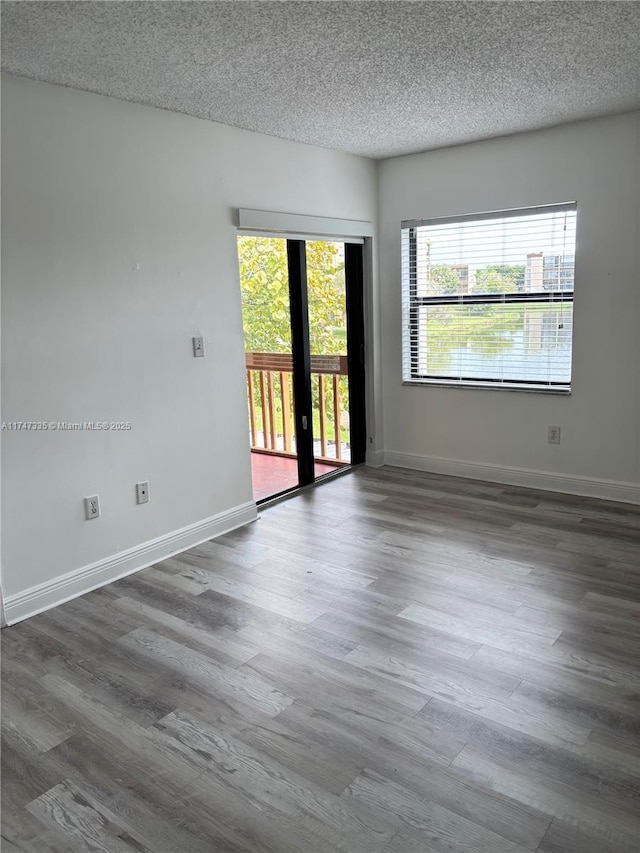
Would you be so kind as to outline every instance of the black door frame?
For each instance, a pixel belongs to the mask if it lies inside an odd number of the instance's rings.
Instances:
[[[345,243],[345,267],[348,367],[350,427],[351,465],[364,463],[366,454],[366,399],[365,376],[365,333],[364,310],[364,244]]]
[[[287,238],[287,249],[292,346],[294,400],[299,486],[309,485],[317,480],[314,469],[310,339],[309,335],[306,240]],[[350,426],[351,465],[364,463],[366,454],[365,342],[364,307],[363,243],[345,242],[345,275]]]
[[[293,368],[293,397],[299,486],[309,485],[315,481],[314,470],[312,418],[312,401],[310,359],[310,351],[306,254],[306,242],[302,240],[287,240],[287,249]]]

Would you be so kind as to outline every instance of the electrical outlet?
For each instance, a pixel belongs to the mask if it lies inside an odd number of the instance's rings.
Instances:
[[[94,494],[94,496],[86,497],[84,499],[85,516],[86,520],[90,520],[100,517],[100,509],[99,496]]]
[[[136,483],[136,496],[137,504],[143,504],[149,502],[149,485],[148,481]]]
[[[204,357],[205,353],[204,348],[204,338],[201,336],[195,336],[192,338],[193,348],[193,353],[194,357]]]
[[[561,430],[560,426],[548,426],[548,443],[558,445],[560,444],[560,440]]]

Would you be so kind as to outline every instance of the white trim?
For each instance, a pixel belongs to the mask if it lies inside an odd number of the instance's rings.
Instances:
[[[0,628],[4,628],[7,626],[7,622],[4,601],[1,584],[0,587]]]
[[[548,491],[616,501],[633,504],[640,504],[640,484],[600,479],[513,467],[469,462],[467,461],[389,451],[385,451],[383,455],[386,465],[478,480],[482,480]]]
[[[341,235],[337,234],[319,234],[287,232],[281,232],[252,229],[238,228],[237,232],[239,236],[267,237],[279,239],[300,240],[308,241],[321,238],[324,241],[331,241],[362,245],[364,244],[366,238],[361,238]]]
[[[571,396],[571,385],[561,386],[510,383],[506,381],[502,381],[493,383],[469,380],[445,379],[410,379],[402,381],[402,385],[408,387],[437,387],[445,389],[481,390],[507,392],[543,394],[551,394],[567,396]]]
[[[381,467],[385,465],[385,455],[384,451],[367,451],[365,464],[369,467],[377,468]]]
[[[241,230],[256,232],[267,232],[271,235],[285,236],[298,235],[330,236],[344,239],[350,237],[357,238],[370,237],[374,236],[374,227],[372,222],[368,221],[354,220],[257,210],[239,208],[237,224]]]
[[[456,225],[462,222],[472,222],[513,218],[562,212],[577,211],[577,201],[571,201],[563,203],[554,203],[529,207],[489,211],[424,219],[405,220],[400,223],[402,229],[445,224],[452,224]]]
[[[5,601],[7,623],[11,625],[126,576],[257,519],[256,503],[252,501],[144,543],[8,597]]]

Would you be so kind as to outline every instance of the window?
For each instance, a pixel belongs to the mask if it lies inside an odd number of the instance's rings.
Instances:
[[[571,363],[576,222],[575,202],[539,207],[402,223],[403,380],[409,383],[569,392],[571,387]]]

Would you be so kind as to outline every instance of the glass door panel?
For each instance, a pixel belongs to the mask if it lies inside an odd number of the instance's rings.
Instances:
[[[299,486],[293,396],[293,367],[287,244],[285,239],[267,237],[239,236],[238,247],[245,347],[247,394],[254,498],[257,502]]]
[[[307,287],[311,375],[314,470],[316,478],[349,464],[351,456],[347,335],[347,311],[345,269],[345,246],[343,242],[317,240],[306,242]]]

